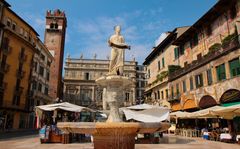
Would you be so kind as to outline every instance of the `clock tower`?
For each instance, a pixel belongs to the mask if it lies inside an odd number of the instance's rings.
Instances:
[[[44,43],[52,55],[53,55],[54,59],[50,67],[50,75],[49,80],[50,78],[49,94],[52,98],[56,99],[57,98],[61,99],[62,97],[62,90],[63,86],[62,79],[63,59],[64,55],[64,51],[65,37],[67,24],[67,20],[64,12],[57,9],[58,10],[51,11],[47,11],[46,16],[46,23],[45,32]]]

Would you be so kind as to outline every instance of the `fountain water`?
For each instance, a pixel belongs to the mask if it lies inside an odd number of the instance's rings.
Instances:
[[[119,112],[119,104],[121,100],[122,96],[123,90],[130,88],[134,82],[131,78],[123,76],[124,58],[124,49],[131,47],[125,44],[124,45],[124,40],[120,33],[120,26],[115,26],[115,34],[109,39],[109,44],[112,48],[110,66],[109,70],[109,74],[100,78],[96,80],[96,83],[105,88],[106,88],[107,98],[107,102],[110,108],[110,113],[106,122],[88,123],[90,122],[61,122],[56,125],[65,133],[78,133],[93,134],[94,144],[94,149],[134,149],[135,143],[135,136],[139,133],[153,133],[159,131],[165,131],[170,127],[169,123],[157,122],[159,123],[151,123],[129,122],[122,122]]]

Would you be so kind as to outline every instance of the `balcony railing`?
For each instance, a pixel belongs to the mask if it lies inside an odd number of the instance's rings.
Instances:
[[[0,86],[0,91],[3,92],[7,87],[7,83],[3,82]]]
[[[16,72],[17,78],[22,78],[20,79],[24,78],[25,72],[23,71],[17,70],[17,74]]]
[[[15,94],[19,95],[23,93],[23,89],[25,88],[21,87],[16,87],[15,90]]]
[[[224,46],[219,50],[214,51],[209,53],[205,55],[201,58],[197,60],[195,60],[191,63],[186,65],[186,66],[175,71],[169,74],[169,81],[172,81],[200,67],[205,65],[211,61],[212,61],[237,49],[240,48],[240,47],[237,36],[230,42],[230,43]]]
[[[181,94],[176,94],[178,95],[170,96],[167,101],[170,102],[175,102],[179,101],[180,103],[181,98]]]
[[[19,56],[18,57],[20,62],[25,62],[27,59],[27,55],[25,54],[21,55],[23,54],[19,54]]]
[[[0,72],[5,73],[9,71],[9,69],[10,65],[6,64],[2,65],[1,63],[0,68]]]
[[[39,91],[35,91],[37,90],[33,91],[30,91],[29,94],[31,97],[36,98],[43,99],[45,103],[46,102],[51,102],[52,100],[53,99],[49,96]]]
[[[8,55],[9,54],[11,53],[12,49],[12,47],[8,47],[10,46],[7,47],[2,49],[4,54]]]

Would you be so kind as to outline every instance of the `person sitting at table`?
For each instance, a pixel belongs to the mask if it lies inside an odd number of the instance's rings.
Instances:
[[[203,138],[208,140],[209,138],[209,136],[208,129],[204,128],[201,130]]]

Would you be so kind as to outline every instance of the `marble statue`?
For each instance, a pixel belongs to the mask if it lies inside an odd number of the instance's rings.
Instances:
[[[111,56],[109,70],[109,75],[118,75],[123,76],[124,59],[125,55],[125,49],[129,49],[130,51],[130,46],[126,44],[125,45],[124,37],[120,34],[121,30],[121,28],[118,24],[118,26],[115,26],[114,31],[115,29],[115,34],[111,36],[109,40],[108,41],[109,45],[112,49],[111,50]]]

